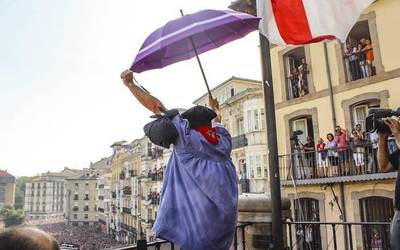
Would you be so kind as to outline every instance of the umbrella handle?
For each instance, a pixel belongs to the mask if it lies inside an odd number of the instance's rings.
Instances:
[[[210,89],[208,83],[207,79],[202,66],[198,53],[193,40],[192,36],[191,35],[190,40],[191,44],[193,49],[199,66],[205,83],[207,90],[208,93],[211,97],[212,99],[212,94]],[[180,12],[183,17],[184,15],[182,8],[181,10],[180,8]]]

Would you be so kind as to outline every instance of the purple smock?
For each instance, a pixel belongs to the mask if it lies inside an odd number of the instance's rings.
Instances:
[[[219,141],[217,145],[210,143],[196,130],[190,129],[188,121],[177,114],[173,119],[173,123],[178,131],[178,138],[174,146],[174,150],[168,163],[161,196],[159,212],[154,225],[153,230],[157,237],[173,242],[185,250],[224,250],[230,247],[234,236],[237,219],[237,205],[238,201],[237,178],[235,168],[230,156],[232,148],[231,137],[228,131],[223,126],[216,126]]]

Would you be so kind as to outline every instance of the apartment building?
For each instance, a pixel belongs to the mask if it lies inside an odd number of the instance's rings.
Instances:
[[[292,219],[296,221],[333,222],[390,222],[393,215],[393,203],[396,173],[382,173],[376,163],[376,145],[373,141],[373,135],[366,135],[352,130],[358,127],[363,132],[366,128],[365,119],[370,109],[376,108],[397,109],[400,105],[397,95],[400,90],[397,86],[400,79],[400,52],[394,44],[400,37],[395,26],[400,20],[397,14],[400,8],[400,1],[391,0],[387,1],[375,1],[361,16],[350,32],[345,44],[335,41],[304,46],[271,46],[271,59],[273,74],[280,166],[280,176],[283,195],[290,198],[292,205]],[[318,225],[304,227],[300,225],[293,230],[291,236],[299,249],[335,249],[333,242],[343,242],[354,249],[388,249],[389,225],[330,226]],[[340,148],[331,148],[315,152],[315,147],[321,137],[327,143],[327,133],[335,134],[337,125],[346,130],[348,145]],[[240,0],[233,3],[231,7],[254,14],[254,1]],[[358,138],[360,133],[362,137],[361,144]]]
[[[0,209],[5,206],[13,206],[15,202],[15,189],[16,187],[15,182],[16,180],[14,176],[13,176],[5,170],[0,170]]]
[[[81,171],[69,168],[65,168],[60,172],[56,173],[50,172],[42,174],[36,177],[30,182],[26,183],[24,211],[27,218],[32,219],[64,218],[66,211],[66,178],[70,176],[75,175]]]

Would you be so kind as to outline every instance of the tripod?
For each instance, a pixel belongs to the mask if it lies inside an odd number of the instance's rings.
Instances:
[[[302,155],[302,147],[303,145],[296,136],[293,139],[293,154],[290,158],[289,169],[287,179],[291,178],[289,177],[290,173],[293,179],[305,179],[307,176],[306,170],[304,164],[304,159]],[[296,160],[296,162],[294,165],[294,160]]]

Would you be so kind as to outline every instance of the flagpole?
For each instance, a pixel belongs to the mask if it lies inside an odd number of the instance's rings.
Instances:
[[[270,188],[272,212],[272,234],[273,250],[280,250],[284,249],[283,232],[282,210],[281,203],[281,191],[280,182],[279,165],[277,141],[276,121],[274,97],[270,49],[270,44],[267,38],[260,33],[259,35],[260,41],[263,86],[265,111],[266,115],[266,121],[268,149],[269,165]]]

